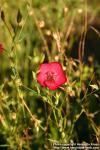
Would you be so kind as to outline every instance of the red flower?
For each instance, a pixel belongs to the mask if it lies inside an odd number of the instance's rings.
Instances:
[[[0,53],[2,53],[4,49],[2,44],[0,42]]]
[[[47,87],[51,90],[55,90],[61,85],[68,81],[67,77],[65,76],[64,72],[60,63],[56,62],[52,62],[50,63],[45,63],[40,65],[39,73],[37,75],[37,80],[42,86]]]

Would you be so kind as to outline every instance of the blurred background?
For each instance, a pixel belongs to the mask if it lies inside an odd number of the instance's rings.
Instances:
[[[100,5],[98,0],[31,0],[19,0],[15,1],[7,0],[2,0],[0,3],[0,10],[1,14],[0,23],[0,43],[4,46],[4,51],[0,55],[0,149],[17,150],[28,149],[50,149],[53,142],[59,142],[66,143],[73,142],[100,143],[100,67]],[[56,91],[50,91],[41,87],[36,80],[36,74],[41,63],[49,62],[50,61],[58,61],[62,63],[65,72],[69,79],[69,84],[66,84],[61,88]],[[37,124],[37,120],[33,121],[31,114],[34,114],[42,124],[43,129]]]

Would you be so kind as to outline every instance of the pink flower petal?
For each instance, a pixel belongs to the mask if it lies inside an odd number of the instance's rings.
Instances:
[[[62,72],[63,72],[63,70],[61,64],[57,62],[52,62],[51,64],[50,62],[51,69],[52,71],[58,74]]]
[[[67,77],[66,77],[62,67],[60,63],[56,62],[53,62],[49,63],[41,64],[39,69],[39,73],[37,75],[37,80],[41,85],[45,87],[47,86],[50,90],[54,90],[56,89],[61,85],[68,81]],[[48,76],[49,75],[51,76]]]
[[[39,73],[37,75],[37,80],[42,86],[46,86],[44,83],[46,75],[46,72],[50,71],[49,70],[50,65],[46,63],[45,64],[41,64],[39,69]]]
[[[45,85],[51,90],[55,90],[59,87],[54,83],[56,82],[46,81],[45,80]]]
[[[45,80],[44,76],[41,72],[37,74],[37,80],[41,85],[45,87],[46,86],[44,82]]]
[[[0,53],[2,53],[4,49],[3,45],[0,43]]]
[[[44,74],[49,71],[50,71],[50,64],[48,63],[43,63],[45,64],[41,64],[39,70],[42,74]]]
[[[60,74],[56,79],[55,81],[57,86],[59,86],[65,83],[66,81],[67,83],[67,78],[63,75],[60,76]]]
[[[56,76],[55,81],[57,85],[59,85],[63,84],[68,81],[67,77],[66,77],[64,72],[60,63],[56,62],[55,62],[51,63],[52,68],[51,66],[52,69],[51,70],[55,72]]]

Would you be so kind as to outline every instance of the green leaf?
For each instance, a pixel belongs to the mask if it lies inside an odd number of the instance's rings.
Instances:
[[[32,71],[32,75],[34,80],[36,80],[36,73]]]
[[[43,62],[45,58],[45,55],[42,55],[40,59],[40,63],[44,63]]]
[[[0,91],[2,91],[4,87],[4,84],[0,85]]]

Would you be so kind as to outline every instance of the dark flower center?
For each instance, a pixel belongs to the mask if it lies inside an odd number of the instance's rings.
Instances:
[[[46,72],[46,80],[51,81],[55,81],[55,76],[54,72]]]

